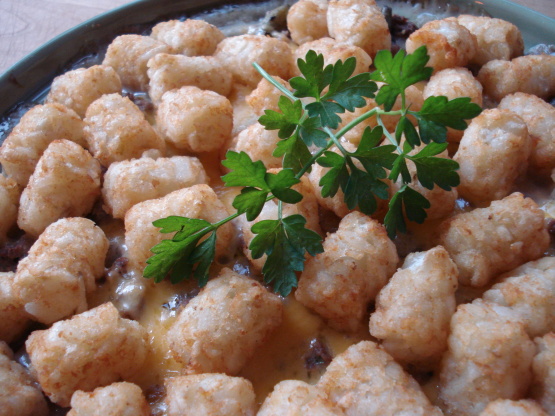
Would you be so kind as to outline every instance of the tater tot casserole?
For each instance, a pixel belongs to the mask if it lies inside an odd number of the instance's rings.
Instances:
[[[494,17],[465,14],[431,18],[417,25],[373,0],[298,0],[269,12],[263,29],[230,33],[198,17],[161,21],[145,33],[117,35],[96,64],[72,69],[54,78],[45,100],[26,111],[0,145],[0,416],[185,416],[275,416],[279,415],[352,416],[555,416],[555,198],[555,53],[533,54],[526,49],[518,26]],[[426,45],[431,77],[406,88],[406,94],[391,105],[394,115],[359,117],[378,105],[377,98],[366,98],[362,106],[342,114],[338,130],[356,120],[359,124],[340,137],[341,149],[331,146],[329,157],[358,149],[366,128],[383,127],[395,132],[401,107],[419,111],[429,97],[464,98],[484,109],[464,129],[446,128],[447,146],[437,157],[458,162],[459,186],[447,189],[420,184],[417,163],[408,162],[405,174],[414,180],[412,188],[429,200],[424,223],[409,222],[406,231],[392,238],[383,223],[391,198],[405,186],[402,180],[385,179],[389,199],[378,199],[375,214],[367,215],[347,203],[343,188],[331,197],[321,196],[330,167],[315,163],[292,188],[303,197],[300,202],[283,204],[267,199],[255,220],[241,215],[218,228],[208,282],[156,280],[143,277],[154,246],[173,236],[152,223],[175,215],[217,224],[236,212],[234,200],[242,188],[225,186],[221,178],[231,170],[221,164],[229,151],[244,153],[276,175],[283,171],[282,156],[274,151],[284,137],[258,122],[266,110],[281,111],[280,92],[252,64],[259,64],[283,89],[292,90],[292,78],[302,74],[297,63],[314,50],[328,66],[355,56],[354,75],[373,71],[379,50],[415,52]],[[305,217],[306,227],[321,236],[323,252],[307,256],[292,293],[284,297],[264,281],[266,256],[252,249],[258,225],[282,215]]]

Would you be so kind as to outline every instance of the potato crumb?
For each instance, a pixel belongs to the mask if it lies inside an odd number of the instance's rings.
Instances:
[[[524,50],[524,44],[520,30],[516,26],[509,22],[501,19],[482,16],[461,15],[457,17],[457,22],[468,29],[477,38],[477,47],[475,56],[472,58],[471,63],[481,66],[492,60],[504,60],[508,61],[523,54]]]
[[[291,49],[287,43],[279,39],[258,35],[239,35],[241,36],[228,37],[221,41],[216,50],[214,55],[232,74],[235,82],[241,83],[254,88],[262,78],[252,64],[256,62],[267,72],[271,75],[276,75],[284,79],[290,79],[293,65],[293,59]]]
[[[336,233],[328,234],[323,244],[324,252],[308,259],[305,264],[305,269],[301,275],[295,296],[297,300],[323,317],[331,327],[341,331],[353,332],[360,328],[369,302],[373,300],[395,271],[398,261],[398,257],[395,246],[388,237],[385,228],[376,221],[358,212],[353,212],[343,218]]]
[[[129,98],[116,94],[108,94],[98,99],[89,106],[84,120],[86,137],[90,151],[102,164],[107,167],[114,162],[140,157],[146,152],[153,150],[162,155],[165,151],[165,143],[149,123],[142,112]]]
[[[307,415],[330,416],[343,416],[344,412],[330,400],[324,392],[319,386],[311,385],[305,382],[296,380],[284,380],[275,385],[272,393],[266,398],[256,416],[296,416]]]
[[[51,103],[35,106],[26,112],[5,140],[0,148],[0,161],[4,173],[15,180],[21,187],[25,187],[39,160],[45,150],[52,141],[61,139],[70,140],[84,147],[86,146],[83,122],[77,113],[60,104]]]
[[[531,390],[532,395],[550,415],[555,415],[555,333],[552,332],[540,338],[535,339],[537,354],[534,358],[532,367],[534,376],[533,383]]]
[[[105,65],[95,65],[88,68],[81,68],[67,72],[55,78],[52,83],[49,93],[46,99],[46,103],[60,103],[73,110],[81,117],[85,117],[86,111],[90,104],[105,94],[120,93],[122,89],[121,81],[117,73],[112,67]]]
[[[0,407],[2,416],[47,416],[49,412],[47,404],[42,393],[31,376],[26,371],[21,365],[14,361],[12,352],[6,344],[0,341]]]
[[[233,125],[233,109],[228,99],[212,91],[202,90],[193,86],[186,86],[178,89],[169,91],[163,94],[156,115],[157,126],[163,137],[175,147],[182,150],[197,153],[214,151],[219,149],[231,136]]]
[[[184,21],[172,20],[159,23],[153,27],[151,35],[152,38],[170,45],[175,52],[187,56],[205,56],[212,55],[215,51],[218,44],[223,40],[225,36],[217,27],[202,20],[188,19]]]
[[[469,201],[479,206],[483,206],[492,201],[502,199],[510,193],[516,180],[526,172],[532,145],[525,121],[510,110],[491,109],[484,111],[471,121],[462,138],[458,150],[453,159],[460,164],[460,184],[457,189],[460,195]]]
[[[15,273],[11,272],[0,272],[0,341],[4,341],[10,343],[18,339],[23,333],[30,323],[30,317],[24,308],[24,304],[15,292],[14,283],[14,279]]]
[[[531,380],[531,364],[535,350],[533,342],[529,339],[519,318],[510,308],[484,302],[480,298],[471,304],[464,304],[459,306],[451,321],[451,331],[448,342],[449,348],[443,358],[441,366],[439,392],[439,406],[448,414],[467,416],[479,415],[489,402],[498,399],[518,399],[525,396]]]
[[[124,87],[134,90],[147,91],[149,80],[147,73],[147,63],[149,59],[160,53],[173,53],[174,49],[167,44],[150,37],[133,34],[117,36],[108,47],[105,57],[102,64],[113,67],[119,76]]]
[[[90,153],[74,142],[66,140],[55,140],[50,144],[41,157],[35,170],[21,196],[17,222],[18,226],[32,236],[37,237],[51,224],[61,218],[85,216],[92,210],[95,201],[100,194],[101,169],[97,160],[92,157]]]
[[[254,280],[239,275],[229,269],[223,269],[219,276],[209,282],[199,295],[192,299],[179,313],[168,334],[169,345],[174,358],[185,365],[185,370],[189,375],[209,372],[220,372],[235,376],[255,351],[281,322],[283,307],[279,297],[269,292],[259,283]]]
[[[371,341],[363,341],[349,347],[346,351],[335,357],[320,380],[317,385],[325,391],[332,402],[341,408],[347,416],[363,415],[374,416],[410,414],[416,416],[442,416],[441,411],[436,407],[431,405],[416,381],[395,362],[392,357]]]
[[[456,309],[455,292],[458,286],[457,269],[444,247],[438,246],[426,252],[408,254],[402,267],[393,276],[388,283],[380,292],[376,300],[376,311],[370,316],[370,333],[375,337],[382,340],[382,347],[400,363],[405,364],[409,363],[421,369],[430,370],[436,367],[447,347],[447,340],[451,318]]]
[[[27,257],[20,261],[14,280],[14,288],[26,311],[37,321],[48,324],[88,310],[86,294],[96,290],[96,280],[104,275],[104,264],[108,246],[108,241],[103,231],[90,220],[83,218],[66,218],[58,221],[49,226],[32,246]]]
[[[328,0],[300,0],[292,5],[289,9],[287,15],[287,27],[290,33],[292,40],[299,45],[328,36],[327,21]]]
[[[112,163],[105,174],[102,193],[106,211],[115,218],[123,219],[127,211],[135,204],[148,200],[162,197],[174,191],[198,184],[206,184],[209,180],[201,163],[196,157],[182,156],[175,156],[170,158],[159,158],[155,160],[147,157],[133,160]]]
[[[529,262],[511,271],[500,276],[497,283],[483,294],[483,299],[487,301],[511,308],[523,321],[527,332],[530,337],[542,336],[551,331],[555,331],[555,257],[545,257],[536,261]]]
[[[457,22],[457,18],[448,18],[444,19],[431,21],[425,24],[419,29],[411,34],[406,42],[406,47],[407,53],[411,54],[418,48],[425,45],[430,59],[427,65],[433,67],[435,72],[448,68],[461,67],[468,65],[475,55],[478,47],[476,37],[465,27]]]
[[[555,94],[555,56],[549,55],[530,55],[515,58],[511,61],[497,60],[490,61],[481,68],[478,74],[478,79],[484,87],[484,93],[491,99],[498,102],[507,95],[519,92],[535,95],[543,99],[547,99]]]
[[[483,412],[480,413],[480,416],[549,416],[537,403],[532,400],[518,400],[520,401],[498,399],[489,403],[486,407]]]
[[[231,74],[215,57],[192,57],[160,53],[148,61],[148,75],[150,79],[149,86],[149,95],[154,103],[159,103],[164,93],[185,86],[194,86],[204,90],[210,90],[227,97],[231,92],[232,80]]]
[[[373,59],[378,51],[384,49],[389,50],[391,47],[391,37],[388,25],[384,16],[374,0],[331,0],[328,5],[327,18],[328,29],[330,36],[340,43],[344,43],[357,46],[361,48]]]
[[[73,393],[78,390],[91,391],[98,387],[106,386],[116,381],[129,378],[141,368],[146,356],[147,333],[137,322],[121,318],[116,308],[110,303],[106,303],[96,308],[75,316],[71,319],[55,323],[49,329],[34,331],[25,342],[33,370],[43,390],[51,401],[68,408]]]
[[[233,377],[222,374],[205,373],[207,374],[189,375],[165,379],[167,411],[167,416],[181,416],[185,414],[192,414],[216,416],[254,416],[256,407],[254,390],[250,381],[240,377]]]
[[[72,395],[71,402],[72,409],[67,413],[67,416],[148,416],[151,414],[149,406],[141,390],[137,385],[127,382],[118,382],[105,387],[100,387],[91,392],[86,392],[79,390]]]
[[[555,167],[555,107],[538,97],[530,94],[520,93],[515,93],[504,97],[497,108],[511,110],[524,120],[528,129],[532,143],[532,150],[529,162],[529,172],[533,174],[545,177],[549,177],[552,171]]]
[[[487,208],[476,209],[470,212],[456,215],[442,222],[438,228],[437,233],[436,243],[444,246],[458,267],[459,273],[459,282],[464,285],[479,287],[486,285],[497,274],[508,271],[526,262],[540,258],[549,245],[550,239],[548,232],[544,224],[544,214],[535,202],[519,193],[514,193],[499,201],[495,201]]]

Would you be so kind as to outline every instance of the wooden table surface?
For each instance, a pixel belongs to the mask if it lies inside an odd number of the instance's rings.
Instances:
[[[131,0],[0,0],[0,74],[20,59],[60,33],[86,20],[104,12],[131,2]],[[515,2],[555,18],[555,0],[512,0]]]

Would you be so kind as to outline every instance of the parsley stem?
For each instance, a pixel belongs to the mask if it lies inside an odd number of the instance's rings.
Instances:
[[[280,83],[276,81],[273,77],[266,72],[261,66],[256,63],[252,64],[258,72],[269,82],[273,85],[285,95],[292,100],[295,101],[299,100],[298,98],[294,96],[291,92]],[[304,104],[303,107],[304,109]]]
[[[379,108],[380,107],[376,107],[371,110],[361,115],[354,119],[338,131],[336,133],[336,137],[341,137],[353,128],[355,127],[363,121],[375,115],[403,115],[402,110],[390,111],[385,111]]]
[[[337,137],[331,130],[329,127],[324,127],[323,130],[329,135],[333,142],[344,155],[346,156],[350,153],[342,146]]]
[[[386,128],[380,116],[378,115],[377,117],[378,125],[382,127],[384,134],[391,143],[395,146],[397,150],[400,155],[403,154],[403,151],[395,139]]]

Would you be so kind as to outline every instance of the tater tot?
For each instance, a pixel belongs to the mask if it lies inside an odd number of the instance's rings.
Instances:
[[[319,221],[318,204],[311,185],[306,177],[301,177],[301,182],[292,188],[302,194],[303,198],[298,204],[285,204],[282,209],[283,217],[299,214],[303,216],[307,221],[305,227],[321,235]],[[266,254],[260,258],[256,259],[252,258],[250,249],[248,248],[255,235],[250,229],[254,224],[264,220],[273,220],[277,218],[278,214],[278,206],[277,201],[273,200],[265,203],[264,207],[257,218],[253,222],[248,222],[244,215],[238,219],[238,225],[243,231],[244,248],[243,252],[250,261],[253,267],[256,272],[261,272],[266,260]],[[278,168],[268,171],[274,174],[278,172]]]
[[[33,331],[25,343],[33,370],[42,388],[51,401],[63,407],[69,407],[71,397],[76,390],[88,391],[131,377],[141,368],[147,354],[147,332],[138,322],[121,318],[116,308],[110,302],[64,321],[59,321],[46,330]]]
[[[19,363],[13,361],[13,354],[7,345],[0,341],[0,407],[2,416],[47,416],[49,413],[49,409],[42,393],[36,385],[35,381]]]
[[[174,358],[185,365],[185,373],[190,374],[217,372],[236,375],[256,350],[282,321],[283,306],[279,297],[269,292],[259,283],[254,280],[239,275],[229,269],[223,269],[218,277],[208,282],[205,288],[180,311],[168,334],[168,340],[171,352]]]
[[[481,68],[477,77],[484,87],[484,92],[488,97],[497,102],[507,95],[519,92],[535,95],[543,99],[547,99],[555,94],[555,56],[549,55],[531,55],[514,58],[512,61],[496,60],[490,61]]]
[[[300,0],[291,6],[287,14],[287,27],[290,33],[292,40],[299,45],[308,42],[328,36],[327,21],[328,0]]]
[[[96,199],[100,194],[100,181],[101,171],[99,163],[84,149],[76,143],[66,140],[56,140],[50,144],[41,157],[35,170],[21,196],[17,222],[19,227],[31,235],[36,237],[42,233],[46,227],[61,218],[76,216],[84,216],[90,212]]]
[[[251,382],[241,377],[232,377],[224,374],[208,373],[174,377],[165,379],[167,412],[167,416],[181,416],[187,414],[218,416],[254,416],[256,407],[254,390]]]
[[[535,339],[537,350],[537,355],[534,357],[532,366],[533,374],[533,384],[531,390],[532,395],[550,415],[555,415],[555,333],[552,332],[540,338]]]
[[[49,94],[46,99],[46,103],[59,103],[75,111],[80,117],[84,117],[88,106],[103,95],[114,93],[120,93],[122,89],[121,81],[117,73],[111,66],[103,65],[96,65],[89,68],[81,68],[67,72],[55,78],[52,83]]]
[[[508,61],[523,54],[524,50],[524,44],[520,30],[513,24],[507,21],[501,19],[484,16],[461,15],[457,17],[457,22],[468,29],[476,38],[477,42],[476,55],[472,58],[471,63],[481,66],[490,61],[495,59]]]
[[[0,211],[2,215],[0,218],[0,244],[6,241],[8,232],[12,229],[16,222],[19,202],[21,191],[15,180],[4,176],[0,172]]]
[[[505,399],[499,399],[489,403],[484,410],[478,416],[549,416],[537,403],[532,400],[521,400],[517,401]]]
[[[479,81],[477,81],[469,70],[465,68],[449,68],[437,72],[432,76],[424,88],[423,95],[424,100],[431,96],[445,96],[450,100],[461,97],[470,97],[472,102],[482,107],[482,92],[483,88]],[[447,127],[447,137],[450,142],[459,142],[463,135],[463,131],[454,129]]]
[[[104,263],[108,248],[108,241],[103,231],[90,220],[83,218],[65,218],[54,223],[45,230],[31,248],[28,256],[19,262],[14,281],[14,288],[28,313],[37,321],[48,324],[87,310],[86,294],[95,290],[96,280],[104,274]]]
[[[257,122],[240,132],[231,142],[228,150],[239,152],[243,151],[249,155],[253,161],[261,160],[268,169],[279,168],[282,166],[282,158],[273,156],[273,152],[280,140],[278,136],[277,130],[266,130],[262,125]]]
[[[23,333],[30,323],[30,317],[24,309],[24,304],[17,295],[14,286],[14,279],[15,273],[11,272],[0,272],[0,341],[4,341],[10,343],[18,339]]]
[[[271,75],[276,75],[284,79],[290,79],[293,62],[292,53],[288,44],[281,40],[260,35],[242,35],[226,38],[219,44],[214,54],[221,62],[233,75],[234,81],[250,86],[254,88],[263,77],[255,69],[252,64],[256,62],[267,72]]]
[[[60,139],[71,140],[85,147],[86,142],[83,130],[84,125],[80,117],[73,111],[60,104],[52,103],[53,104],[37,105],[30,109],[20,120],[0,148],[0,163],[5,174],[15,180],[20,186],[25,187],[41,156],[51,142]]]
[[[473,119],[464,133],[454,160],[459,163],[460,184],[457,189],[462,197],[479,206],[487,205],[490,201],[501,199],[510,193],[516,180],[526,172],[532,145],[526,124],[518,115],[509,110],[490,109],[483,111],[480,115]]]
[[[448,350],[443,358],[440,371],[439,404],[446,414],[469,416],[479,415],[489,402],[498,399],[518,399],[525,396],[531,380],[531,365],[535,350],[534,345],[525,332],[523,324],[510,309],[499,305],[486,303],[479,299],[470,304],[460,304],[451,321],[451,333],[448,340]]]
[[[341,331],[355,331],[360,328],[369,302],[374,300],[379,291],[393,274],[397,266],[398,258],[395,246],[388,237],[385,228],[376,221],[359,212],[353,212],[343,218],[336,233],[328,234],[323,244],[324,252],[308,259],[305,264],[305,269],[301,275],[295,296],[297,300],[323,317],[331,327]]]
[[[160,53],[148,61],[148,75],[150,79],[149,86],[149,95],[155,103],[159,102],[162,96],[165,92],[185,86],[195,86],[201,89],[213,91],[221,95],[225,96],[229,95],[231,91],[232,79],[231,73],[214,57],[193,57]]]
[[[263,115],[265,110],[281,111],[278,105],[279,99],[283,94],[282,92],[264,78],[262,78],[255,89],[245,97],[245,100],[258,116]],[[289,83],[278,77],[274,77],[274,79],[286,88],[290,89]]]
[[[434,369],[447,347],[450,320],[456,309],[455,292],[458,286],[457,269],[444,247],[438,246],[426,252],[408,254],[401,269],[396,272],[385,287],[379,293],[376,300],[376,311],[370,316],[370,333],[375,337],[382,340],[382,347],[399,362],[405,364],[409,363],[422,369]]]
[[[129,161],[116,162],[111,164],[104,176],[102,192],[105,208],[113,217],[123,219],[127,210],[139,202],[162,197],[171,192],[198,184],[206,184],[209,180],[201,163],[196,157],[180,156],[175,156],[170,158],[159,158],[155,160],[150,158],[142,158]]]
[[[476,37],[466,28],[457,22],[457,18],[448,18],[444,19],[431,21],[425,24],[419,29],[411,34],[406,42],[406,49],[409,54],[414,52],[420,46],[426,45],[428,54],[430,59],[427,65],[433,68],[436,72],[446,68],[463,67],[467,65],[474,57],[477,49],[477,44]]]
[[[208,185],[201,184],[178,190],[168,194],[161,198],[140,202],[127,211],[125,218],[125,241],[128,248],[128,255],[131,268],[141,273],[146,265],[146,261],[152,254],[150,250],[153,246],[159,243],[165,238],[171,238],[171,234],[161,234],[158,229],[151,224],[155,220],[173,215],[191,218],[199,218],[214,223],[226,218],[229,214],[213,190]],[[218,228],[216,247],[216,259],[229,253],[233,248],[234,231],[231,224],[227,223]]]
[[[128,382],[118,382],[105,387],[100,387],[91,392],[77,391],[71,396],[71,409],[66,416],[148,416],[151,414],[149,406],[139,386]]]
[[[223,40],[225,36],[217,27],[202,20],[188,19],[184,21],[172,20],[159,23],[153,27],[151,37],[159,41],[161,41],[171,46],[175,52],[187,56],[207,56],[213,54],[218,44]]]
[[[519,193],[514,193],[499,201],[495,201],[487,208],[476,209],[470,212],[456,215],[442,222],[438,229],[438,236],[436,243],[444,246],[458,267],[459,273],[459,282],[464,285],[479,287],[486,285],[494,276],[500,273],[511,270],[526,262],[540,258],[549,245],[550,239],[544,224],[544,213],[533,200],[524,197]]]
[[[186,86],[176,90],[169,91],[163,94],[156,113],[157,126],[163,137],[177,148],[187,151],[196,152],[208,152],[217,150],[230,138],[233,125],[233,109],[228,99],[212,91],[202,90],[193,86]]]
[[[521,318],[530,337],[541,336],[551,331],[555,331],[555,257],[545,257],[539,260],[527,263],[501,276],[499,282],[483,294],[483,299],[504,306],[510,307]]]
[[[284,380],[275,385],[272,393],[266,397],[257,415],[258,416],[296,416],[307,415],[330,416],[344,416],[343,411],[331,401],[320,387],[297,380]]]
[[[165,143],[148,122],[142,112],[129,98],[116,94],[108,94],[98,99],[89,106],[84,120],[85,124],[84,130],[90,151],[105,167],[109,166],[112,162],[141,157],[143,153],[152,149],[163,154],[165,150]]]
[[[356,57],[356,65],[353,75],[368,72],[373,60],[365,50],[358,46],[349,44],[341,43],[329,37],[325,37],[314,41],[308,42],[304,44],[295,50],[294,55],[295,62],[299,59],[305,60],[305,56],[309,50],[313,50],[324,57],[324,66],[333,65],[339,60],[345,62],[349,57]],[[301,74],[296,64],[294,69],[295,75],[301,76]]]
[[[373,342],[363,341],[349,347],[346,351],[335,357],[320,380],[317,385],[323,389],[331,400],[343,410],[346,416],[364,415],[369,416],[389,416],[398,415],[425,416],[442,416],[441,411],[436,407],[431,405],[416,381],[395,362],[392,357]]]
[[[160,53],[174,53],[173,48],[167,44],[150,37],[132,34],[117,36],[108,47],[106,54],[102,64],[113,67],[119,76],[123,86],[136,90],[147,91],[149,80],[147,73],[147,63],[149,59]]]
[[[330,36],[338,42],[358,46],[367,52],[372,59],[379,50],[389,50],[391,47],[391,36],[387,22],[381,10],[376,4],[374,0],[330,0],[327,13],[327,23]]]
[[[523,93],[515,93],[504,97],[497,108],[510,110],[518,115],[525,121],[533,144],[531,155],[529,161],[529,169],[532,174],[545,177],[549,177],[552,171],[555,167],[555,107],[536,96]]]

